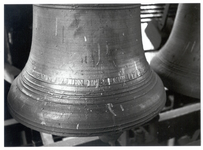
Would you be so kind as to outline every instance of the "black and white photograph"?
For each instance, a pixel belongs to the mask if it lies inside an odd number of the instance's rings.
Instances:
[[[3,44],[4,50],[1,50],[3,54],[4,79],[3,86],[4,95],[3,112],[4,125],[3,130],[3,147],[61,147],[101,147],[105,148],[120,147],[131,148],[172,147],[190,147],[201,148],[201,81],[200,77],[201,71],[201,54],[200,50],[201,46],[201,3],[173,2],[161,2],[145,1],[117,2],[100,2],[94,1],[90,3],[71,3],[67,1],[60,3],[50,1],[50,3],[3,3]]]

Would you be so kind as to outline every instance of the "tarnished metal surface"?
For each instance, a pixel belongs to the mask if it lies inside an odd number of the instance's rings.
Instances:
[[[67,5],[63,6],[59,5],[34,5],[33,35],[31,51],[27,64],[19,76],[16,78],[11,87],[8,98],[8,104],[11,113],[18,121],[27,126],[36,130],[57,135],[68,136],[88,136],[101,135],[113,132],[120,132],[128,128],[139,126],[149,121],[159,113],[165,104],[165,92],[161,80],[151,69],[145,58],[141,40],[140,13],[139,5]]]
[[[165,86],[174,91],[181,94],[192,97],[196,98],[200,98],[200,4],[179,4],[177,14],[171,34],[167,42],[159,52],[152,60],[150,64],[155,71],[159,74]]]

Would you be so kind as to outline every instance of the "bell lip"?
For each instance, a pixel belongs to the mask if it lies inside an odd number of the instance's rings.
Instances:
[[[75,136],[80,137],[97,136],[102,135],[108,133],[113,133],[116,131],[124,131],[131,128],[136,127],[138,127],[147,123],[158,115],[161,111],[165,104],[165,92],[161,92],[163,97],[164,97],[164,100],[160,101],[155,105],[154,106],[155,109],[151,109],[154,110],[147,113],[138,119],[131,121],[133,122],[128,122],[124,124],[119,124],[119,126],[114,126],[114,125],[109,127],[109,126],[105,128],[105,130],[102,128],[95,128],[98,129],[98,132],[92,132],[96,130],[95,129],[87,130],[86,128],[80,129],[79,127],[79,131],[77,128],[70,128],[70,130],[63,130],[59,127],[53,127],[49,128],[44,126],[44,124],[40,123],[35,124],[35,123],[28,121],[26,121],[26,118],[22,118],[20,114],[16,113],[15,111],[9,103],[9,100],[8,103],[9,111],[14,118],[24,125],[40,132],[44,132],[50,134],[52,134],[60,136]],[[154,72],[152,73],[156,76],[157,80],[156,84],[162,84],[162,83],[159,77]],[[81,131],[85,131],[86,132],[81,132]],[[68,131],[72,130],[71,131],[71,132]]]
[[[139,3],[133,4],[122,4],[116,3],[118,4],[33,4],[33,6],[48,8],[59,9],[65,9],[78,10],[82,9],[97,10],[106,10],[104,9],[108,10],[115,9],[113,10],[118,9],[124,9],[135,8],[140,7],[140,4]]]
[[[98,136],[110,134],[115,133],[113,134],[123,132],[129,129],[135,128],[141,126],[141,125],[145,125],[152,121],[152,120],[158,116],[165,104],[165,102],[164,102],[160,104],[158,108],[153,111],[149,114],[140,118],[141,122],[132,125],[133,122],[134,124],[134,121],[129,123],[127,123],[131,125],[126,125],[116,129],[113,129],[115,126],[112,128],[111,126],[110,128],[108,127],[103,130],[105,128],[100,128],[99,127],[98,132],[94,132],[95,130],[96,129],[86,130],[89,132],[82,132],[80,131],[84,131],[87,129],[78,130],[81,132],[79,132],[75,129],[70,129],[68,133],[67,130],[60,130],[60,128],[44,127],[45,126],[41,124],[37,124],[33,122],[25,122],[26,118],[24,118],[20,115],[17,115],[11,107],[10,106],[9,110],[11,114],[16,120],[22,124],[27,127],[44,133],[51,134],[58,136],[62,136],[81,137],[85,137]],[[146,118],[143,120],[141,119]]]

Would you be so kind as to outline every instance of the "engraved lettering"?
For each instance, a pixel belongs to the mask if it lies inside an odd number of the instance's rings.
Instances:
[[[68,85],[74,85],[74,80],[72,79],[68,79]]]
[[[110,78],[107,78],[108,84],[109,86],[111,83]]]
[[[95,81],[95,85],[97,89],[99,86],[99,82],[100,84],[99,79],[96,79]]]
[[[35,76],[37,79],[51,83],[55,83],[60,84],[72,86],[78,86],[83,87],[83,86],[99,88],[97,87],[102,86],[109,86],[113,84],[123,83],[127,81],[133,80],[144,74],[148,69],[143,68],[145,67],[140,67],[138,68],[136,64],[135,66],[135,72],[132,72],[127,74],[121,75],[114,77],[109,77],[101,79],[77,79],[54,77],[48,76],[44,74],[39,73],[35,71],[31,73],[27,72],[29,74],[32,76]],[[123,68],[121,72],[124,73],[125,71],[124,72]]]
[[[125,81],[123,82],[130,80],[128,77],[128,74],[126,74],[125,77]]]
[[[98,88],[100,83],[99,79],[97,79],[96,82],[96,88]]]
[[[76,79],[74,82],[76,86],[83,86],[84,84],[84,80],[82,79]]]
[[[114,83],[118,83],[118,77],[114,77],[116,78],[112,78],[112,82]]]
[[[87,86],[90,86],[91,84],[90,85],[91,81],[89,80],[87,80]]]
[[[125,82],[125,76],[119,76],[119,82]]]
[[[135,73],[132,73],[128,74],[129,81],[130,80],[132,80],[136,78],[136,74]]]
[[[101,85],[107,85],[107,80],[105,79],[101,79],[100,82]]]
[[[90,80],[90,85],[92,86],[96,86],[96,80]]]
[[[131,80],[131,74],[126,74],[128,75],[128,79]]]
[[[122,68],[121,73],[121,75],[124,75],[125,73],[125,68]]]

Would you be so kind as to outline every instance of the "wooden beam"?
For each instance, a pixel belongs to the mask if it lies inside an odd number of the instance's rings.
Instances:
[[[20,74],[21,70],[7,63],[4,63],[4,78],[7,82],[12,83],[16,76]]]
[[[8,126],[18,124],[18,122],[14,119],[9,119],[4,121],[4,126]]]
[[[49,145],[44,145],[47,146],[75,146],[90,142],[92,141],[99,140],[99,137],[97,136],[93,136],[95,137],[71,137],[65,138],[61,141],[53,143],[47,144]]]
[[[52,134],[49,134],[40,132],[40,137],[41,135],[42,142],[44,146],[54,143],[53,137]]]
[[[175,109],[162,113],[160,113],[160,114],[159,117],[160,115],[159,122],[160,122],[175,118],[189,114],[196,111],[200,111],[200,107],[201,107],[200,103],[197,103],[193,104],[179,108]]]

